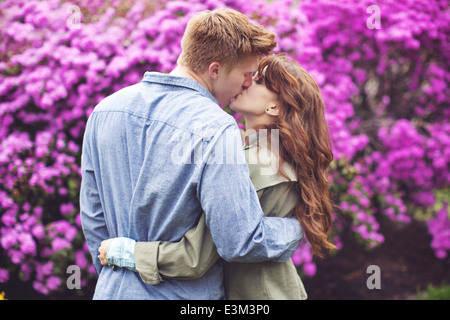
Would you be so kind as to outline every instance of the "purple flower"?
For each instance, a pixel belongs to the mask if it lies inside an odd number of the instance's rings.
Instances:
[[[16,222],[15,211],[11,210],[8,210],[2,215],[1,220],[3,224],[7,227],[12,227]]]
[[[54,267],[52,262],[50,260],[49,262],[41,264],[37,264],[36,269],[37,276],[36,274],[36,276],[38,280],[41,280],[46,276],[50,275],[53,271]]]
[[[19,235],[20,249],[22,253],[26,254],[30,254],[35,255],[36,253],[36,244],[31,235],[27,233],[23,233]]]
[[[9,272],[7,270],[3,269],[0,268],[0,283],[3,283],[8,281],[9,279]]]
[[[448,39],[450,19],[447,11],[436,5],[424,11],[412,2],[401,1],[382,6],[382,29],[370,30],[366,24],[367,3],[359,1],[337,2],[305,0],[295,5],[290,1],[267,2],[242,0],[188,1],[161,1],[150,11],[146,0],[135,0],[125,13],[117,9],[121,2],[89,1],[89,5],[79,2],[83,16],[81,29],[67,28],[67,5],[61,6],[58,2],[31,0],[18,5],[12,0],[5,0],[0,5],[3,14],[0,41],[0,53],[7,60],[0,62],[0,179],[0,245],[11,268],[26,274],[35,266],[40,277],[32,284],[36,291],[46,294],[58,288],[67,275],[40,272],[42,263],[53,260],[55,251],[66,250],[89,272],[95,274],[92,264],[84,262],[81,252],[89,253],[85,244],[76,242],[82,232],[79,212],[75,212],[78,199],[72,192],[81,183],[80,146],[87,118],[100,100],[121,88],[139,82],[145,70],[169,72],[176,64],[185,25],[195,12],[224,7],[235,8],[279,35],[276,52],[285,52],[299,62],[318,83],[325,105],[325,118],[328,124],[334,158],[329,178],[330,188],[341,206],[340,212],[353,220],[352,230],[364,237],[364,242],[370,247],[383,242],[375,211],[401,224],[410,222],[414,212],[427,210],[431,217],[426,224],[433,239],[431,246],[439,258],[448,257],[450,223],[440,194],[450,185],[450,112],[448,106],[450,72],[447,63],[450,59]],[[291,259],[307,274],[315,273],[310,247],[303,242]],[[336,214],[333,232],[342,233],[342,217]],[[244,127],[242,116],[233,114],[239,126]]]
[[[54,276],[50,276],[47,280],[46,285],[47,283],[47,288],[52,291],[56,290],[59,287],[61,283],[61,281],[58,277]]]
[[[47,295],[49,292],[49,290],[41,283],[37,281],[34,281],[32,287],[38,292],[42,294]]]
[[[32,235],[38,239],[43,239],[45,236],[45,230],[42,224],[39,223],[34,226],[31,231]]]
[[[305,274],[306,275],[310,277],[314,276],[316,273],[316,269],[317,269],[315,264],[310,262],[309,263],[305,263],[303,266],[303,270]]]
[[[88,266],[88,262],[86,258],[85,252],[82,250],[77,250],[75,254],[75,264],[81,268],[84,269]]]
[[[70,242],[65,239],[57,237],[58,238],[53,239],[52,244],[51,242],[52,250],[55,252],[66,249],[67,248],[71,246]]]
[[[66,204],[61,204],[60,209],[62,215],[64,216],[72,212],[75,210],[75,206],[71,203],[64,203]]]
[[[361,205],[366,208],[370,206],[370,201],[369,199],[365,197],[361,197],[360,199],[359,197],[360,203]]]

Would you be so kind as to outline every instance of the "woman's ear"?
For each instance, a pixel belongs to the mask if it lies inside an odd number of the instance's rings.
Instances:
[[[209,66],[209,67],[208,71],[210,76],[213,80],[217,80],[219,76],[219,71],[221,66],[220,63],[216,62],[212,62]]]
[[[270,103],[266,108],[266,113],[269,115],[274,116],[278,116],[279,114],[280,109],[278,105],[274,103]]]

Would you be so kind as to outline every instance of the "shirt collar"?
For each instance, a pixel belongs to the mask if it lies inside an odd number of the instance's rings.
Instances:
[[[192,79],[186,77],[174,76],[169,74],[165,74],[157,72],[145,72],[144,76],[142,81],[163,84],[175,86],[184,87],[198,92],[202,95],[210,99],[217,104],[219,104],[215,98],[206,88],[196,81]]]

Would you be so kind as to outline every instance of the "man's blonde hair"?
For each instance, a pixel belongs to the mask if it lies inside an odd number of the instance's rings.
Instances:
[[[275,40],[276,35],[268,31],[262,26],[256,26],[243,14],[237,11],[230,9],[218,9],[213,11],[208,10],[200,12],[193,16],[188,23],[183,37],[181,42],[182,52],[178,59],[178,64],[188,66],[196,73],[201,73],[205,71],[212,62],[218,62],[223,65],[229,72],[243,58],[252,55],[267,55],[274,49],[277,44]]]

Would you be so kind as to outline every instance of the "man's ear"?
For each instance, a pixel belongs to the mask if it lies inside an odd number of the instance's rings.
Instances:
[[[220,63],[216,62],[212,62],[209,66],[209,67],[208,71],[210,76],[213,80],[217,80],[219,76],[219,71],[221,67]]]

